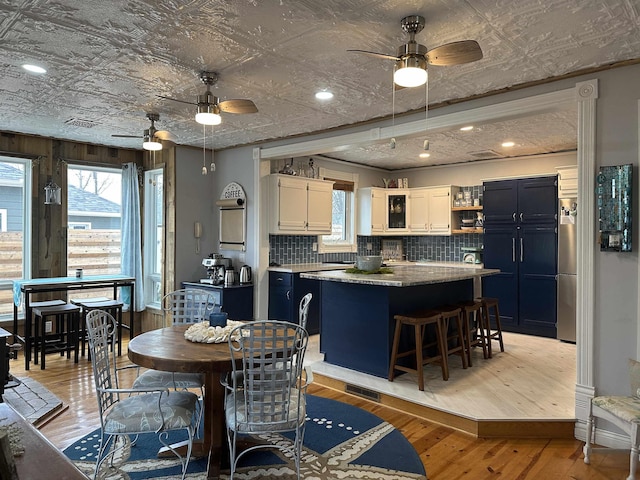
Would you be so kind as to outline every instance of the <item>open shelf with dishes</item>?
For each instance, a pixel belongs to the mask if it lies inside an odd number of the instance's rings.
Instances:
[[[452,207],[452,212],[476,212],[477,218],[465,218],[463,213],[460,214],[460,224],[458,228],[453,228],[451,232],[453,234],[470,234],[485,233],[482,224],[482,206],[461,206],[459,207]]]

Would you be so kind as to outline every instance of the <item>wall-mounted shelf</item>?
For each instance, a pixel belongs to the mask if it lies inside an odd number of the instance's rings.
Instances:
[[[463,207],[452,207],[451,210],[454,211],[482,211],[483,207],[484,206],[465,206]]]
[[[474,228],[472,229],[452,229],[452,234],[476,234],[480,233],[480,234],[484,233],[484,229],[482,228]]]

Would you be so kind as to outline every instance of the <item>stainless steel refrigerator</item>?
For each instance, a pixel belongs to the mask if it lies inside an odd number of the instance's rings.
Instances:
[[[558,271],[557,294],[557,338],[564,341],[576,342],[576,270],[577,260],[576,256],[577,244],[577,227],[576,222],[577,198],[564,198],[559,200],[558,211]]]

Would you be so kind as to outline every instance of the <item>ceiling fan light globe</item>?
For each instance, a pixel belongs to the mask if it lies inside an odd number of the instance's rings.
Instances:
[[[222,119],[220,115],[215,113],[207,112],[198,112],[195,117],[196,122],[205,125],[217,125],[221,124]]]
[[[160,142],[154,141],[144,141],[143,144],[143,149],[150,151],[157,151],[162,150],[162,145]]]
[[[394,73],[394,83],[400,86],[408,88],[424,85],[427,81],[428,75],[426,70],[418,67],[404,67],[397,69]]]

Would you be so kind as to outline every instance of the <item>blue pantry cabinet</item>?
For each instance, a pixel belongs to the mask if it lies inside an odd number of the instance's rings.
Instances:
[[[502,273],[483,278],[483,296],[499,298],[502,330],[554,338],[556,337],[557,247],[557,176],[531,178],[486,182],[483,187],[484,213],[484,247],[483,258],[485,268],[498,268]]]

